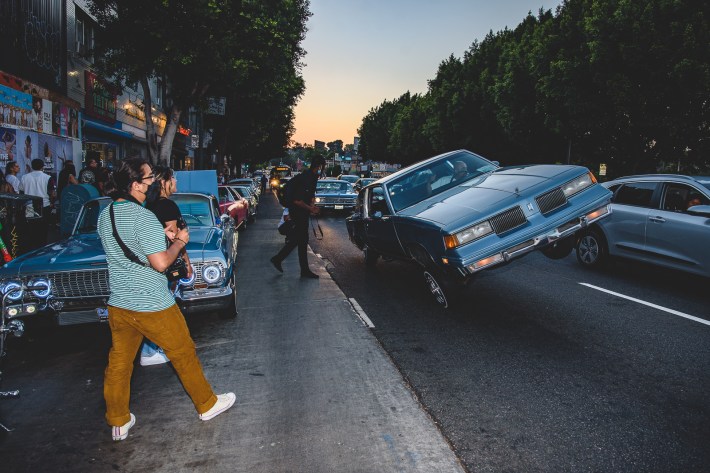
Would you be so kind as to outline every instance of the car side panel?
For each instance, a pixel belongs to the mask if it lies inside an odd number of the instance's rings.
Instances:
[[[651,209],[640,207],[618,204],[614,204],[613,209],[613,214],[602,223],[603,229],[609,243],[609,253],[613,255],[618,255],[622,256],[630,253],[635,255],[643,251],[645,247],[646,229],[648,219]]]
[[[710,219],[700,216],[696,216],[686,213],[661,210],[650,211],[646,232],[646,250],[649,257],[657,264],[673,268],[710,276]]]

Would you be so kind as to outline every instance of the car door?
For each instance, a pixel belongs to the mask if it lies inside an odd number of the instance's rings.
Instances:
[[[704,193],[690,185],[678,183],[666,182],[663,186],[659,208],[649,213],[646,234],[646,249],[650,256],[655,259],[658,264],[679,269],[710,274],[710,251],[707,246],[710,241],[710,221],[707,217],[690,214],[687,210],[689,203],[696,205],[710,205],[710,200]]]
[[[610,254],[638,257],[644,252],[648,219],[653,203],[657,200],[656,193],[659,183],[645,181],[641,182],[627,182],[617,188],[612,199],[613,212],[611,217],[602,223],[607,237]]]
[[[364,198],[364,202],[363,221],[367,246],[373,249],[380,254],[400,257],[405,254],[402,248],[397,235],[395,227],[395,217],[388,206],[382,186],[374,186],[366,189],[366,194]]]

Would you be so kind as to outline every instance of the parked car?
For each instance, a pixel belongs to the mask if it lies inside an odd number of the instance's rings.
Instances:
[[[346,219],[349,236],[352,242],[364,251],[365,265],[373,266],[381,255],[390,259],[412,260],[421,266],[426,285],[438,304],[446,308],[468,281],[480,271],[500,266],[535,250],[541,250],[546,256],[556,259],[568,255],[574,246],[576,232],[609,214],[611,193],[596,182],[593,174],[583,167],[564,165],[536,165],[499,168],[495,163],[466,150],[459,150],[440,155],[410,166],[369,185],[360,192],[355,213]]]
[[[375,181],[379,178],[360,178],[354,183],[353,187],[356,192],[360,192],[361,189]]]
[[[323,179],[317,181],[315,195],[315,206],[323,209],[342,210],[351,210],[355,208],[357,195],[351,183],[344,180]]]
[[[255,194],[258,200],[259,196],[260,198],[261,188],[260,184],[257,184],[256,181],[250,178],[236,178],[238,179],[233,179],[228,182],[229,185],[244,185],[249,187],[253,190],[254,196]]]
[[[253,222],[257,213],[258,200],[256,196],[251,192],[251,188],[247,186],[235,185],[227,185],[226,187],[231,191],[236,198],[242,198],[247,200],[248,204],[248,220],[250,223]]]
[[[240,230],[246,230],[248,218],[248,201],[241,198],[237,199],[225,185],[218,186],[219,202],[219,207],[221,214],[227,214],[234,222],[234,226]]]
[[[358,175],[342,174],[335,179],[340,180],[344,180],[352,184],[353,184],[359,180],[360,178]]]
[[[591,225],[581,234],[576,246],[576,257],[583,266],[596,267],[604,263],[608,256],[619,256],[710,277],[710,177],[695,177],[680,175],[640,175],[621,178],[602,184],[613,192],[612,205],[613,214],[608,218]]]
[[[107,319],[107,302],[110,292],[106,259],[97,231],[97,223],[100,212],[112,201],[105,197],[86,201],[80,212],[72,233],[69,237],[18,257],[0,268],[0,292],[7,293],[9,288],[42,281],[50,283],[48,291],[12,292],[7,296],[6,312],[12,318],[17,317],[30,318],[59,325],[70,325],[97,322]],[[170,198],[176,202],[190,231],[190,238],[187,249],[194,272],[194,279],[179,288],[175,299],[185,314],[209,311],[220,311],[231,316],[236,315],[235,262],[237,247],[237,235],[226,217],[221,218],[215,197],[202,194],[173,194]]]

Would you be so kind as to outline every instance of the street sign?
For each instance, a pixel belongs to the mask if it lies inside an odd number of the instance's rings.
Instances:
[[[606,176],[607,168],[606,164],[601,163],[599,167],[599,175],[602,176]]]
[[[191,135],[191,147],[193,148],[197,148],[199,145],[199,136],[195,134]]]

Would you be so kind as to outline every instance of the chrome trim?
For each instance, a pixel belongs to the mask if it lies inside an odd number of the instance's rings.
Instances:
[[[231,296],[233,292],[229,286],[223,286],[225,287],[199,289],[178,291],[175,298],[185,302],[192,302],[213,299],[217,297],[224,297]]]

